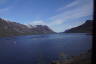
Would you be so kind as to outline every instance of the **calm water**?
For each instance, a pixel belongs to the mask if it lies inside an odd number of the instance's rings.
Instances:
[[[56,34],[40,35],[36,35],[24,36],[10,37],[0,38],[0,64],[40,64],[38,63],[44,64],[48,64],[50,61],[59,59],[61,53],[63,53],[70,56],[75,55],[79,55],[81,53],[85,52],[92,47],[92,36],[90,35],[83,34],[77,33],[79,34],[75,34],[69,33],[71,34]]]

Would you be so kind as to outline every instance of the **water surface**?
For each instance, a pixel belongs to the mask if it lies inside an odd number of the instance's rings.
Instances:
[[[87,35],[83,33],[75,33],[71,34],[73,33],[65,34],[65,33],[63,34],[55,34],[39,35],[35,35],[21,36],[7,37],[3,37],[1,38],[0,36],[0,64],[36,64],[40,63],[43,64],[47,64],[51,62],[53,60],[58,60],[60,56],[61,53],[65,53],[63,54],[71,56],[78,55],[81,53],[82,53],[86,52],[89,48],[90,50],[92,46],[92,37],[91,35]]]

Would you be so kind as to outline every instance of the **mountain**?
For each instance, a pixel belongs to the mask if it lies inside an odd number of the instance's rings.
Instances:
[[[75,27],[65,31],[64,33],[92,33],[93,25],[93,21],[91,20],[87,20],[85,23],[77,27]]]
[[[43,25],[36,25],[35,27],[31,25],[30,26],[29,28],[27,25],[20,24],[15,22],[8,21],[0,18],[0,36],[10,36],[23,35],[36,34],[43,34],[56,33],[47,26]]]

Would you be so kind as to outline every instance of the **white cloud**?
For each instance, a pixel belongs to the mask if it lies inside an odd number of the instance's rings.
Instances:
[[[3,16],[1,15],[5,15],[9,12],[9,8],[4,8],[0,9],[0,15]]]
[[[80,2],[76,1],[72,1],[74,2],[67,4],[69,5],[65,5],[64,7],[58,9],[57,11],[59,11],[72,7],[78,4]]]
[[[10,12],[11,12],[11,10],[14,6],[15,5],[15,1],[7,0],[0,0],[0,8],[1,6],[0,11],[0,15],[5,15]],[[7,3],[12,2],[9,4]]]
[[[51,17],[51,19],[57,20],[55,19],[59,20],[58,19],[66,20],[70,19],[74,19],[86,16],[92,15],[92,11],[93,13],[92,8],[88,7],[92,5],[87,6],[89,5],[84,5],[86,6],[81,6],[81,8],[77,8],[72,10],[65,11],[55,16]]]
[[[9,13],[11,13],[12,6],[8,7],[0,9],[0,15],[5,15]]]
[[[74,0],[73,2],[67,5],[62,8],[59,8],[55,11],[58,11],[60,13],[56,15],[51,17],[47,20],[49,20],[49,22],[46,22],[42,20],[36,21],[34,21],[30,24],[35,25],[39,24],[43,25],[47,25],[51,28],[57,32],[60,32],[66,30],[62,27],[64,27],[64,22],[74,19],[72,20],[77,19],[81,18],[79,17],[84,17],[93,15],[93,0],[83,0],[85,1],[79,0]],[[67,27],[68,30],[70,26],[70,28],[74,27],[70,25],[69,25],[65,26]],[[83,21],[81,20],[79,20],[75,23],[80,24],[80,21]],[[69,9],[72,7],[73,7],[73,9]],[[76,24],[74,26],[78,26]],[[61,12],[62,11],[64,12]]]
[[[40,20],[38,21],[33,21],[29,24],[34,25],[47,25],[44,21]]]
[[[53,21],[53,23],[55,23],[55,24],[61,24],[64,23],[65,21],[72,20],[72,19],[77,19],[81,17],[86,17],[87,16],[93,15],[93,1],[92,0],[89,1],[89,0],[85,0],[85,3],[84,4],[82,0],[76,0],[75,1],[65,6],[65,7],[62,8],[62,10],[63,10],[63,8],[65,9],[68,9],[69,7],[73,7],[74,6],[75,8],[64,11],[59,13],[60,13],[54,16],[52,16],[50,19]],[[78,4],[77,3],[78,3]],[[78,6],[77,5],[78,5]],[[60,8],[59,9],[60,9]],[[56,22],[56,23],[55,22]]]
[[[63,8],[68,8],[74,6],[78,4],[78,1],[74,1],[68,5],[67,5]]]

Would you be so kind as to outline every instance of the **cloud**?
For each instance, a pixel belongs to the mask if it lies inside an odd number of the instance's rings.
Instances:
[[[65,6],[64,8],[68,8],[74,6],[78,4],[78,1],[73,1],[73,2]]]
[[[7,0],[0,0],[0,7],[2,6],[2,7],[9,1]],[[3,7],[5,8],[0,8],[0,12],[1,13],[9,10],[10,7]]]
[[[72,7],[78,4],[78,1],[73,1],[73,2],[68,4],[63,7],[58,9],[57,11],[59,11]]]
[[[0,15],[5,15],[10,12],[11,12],[11,9],[14,8],[14,4],[15,5],[17,0],[16,1],[14,0],[0,0]],[[10,3],[10,4],[9,5],[9,3]]]
[[[69,26],[68,23],[66,26],[64,23],[69,21],[72,20],[78,19],[78,20],[74,25],[75,26],[82,24],[82,23],[79,22],[84,20],[81,19],[80,21],[79,19],[82,17],[92,16],[93,14],[93,0],[83,0],[85,1],[79,0],[75,0],[71,3],[70,3],[63,7],[61,8],[59,8],[55,11],[57,12],[58,10],[58,13],[54,16],[51,17],[47,20],[50,22],[42,21],[44,20],[36,21],[32,22],[32,26],[33,24],[36,25],[38,24],[47,25],[55,31],[58,32],[60,32],[73,27],[73,25],[71,25],[71,22]],[[64,27],[65,25],[65,29]]]
[[[61,24],[69,20],[75,19],[79,19],[79,18],[88,16],[93,15],[93,4],[92,0],[88,1],[90,0],[85,0],[85,4],[84,2],[83,4],[84,1],[80,0],[76,0],[71,3],[66,5],[65,7],[61,8],[63,10],[63,12],[60,12],[60,13],[56,15],[51,17],[50,20],[52,20],[52,22],[56,24]],[[76,8],[71,9],[69,8],[74,7]],[[67,10],[65,12],[65,9],[69,9]],[[58,9],[56,10],[60,10],[60,8]],[[55,22],[56,22],[57,23],[55,23]]]
[[[12,8],[14,8],[14,6],[12,4],[5,7],[1,8],[0,9],[0,15],[8,15],[6,14],[11,13]],[[5,4],[4,3],[4,5],[5,5]]]
[[[55,16],[51,17],[51,19],[57,20],[55,19],[59,20],[58,19],[66,20],[70,19],[74,19],[86,16],[92,15],[92,11],[93,13],[92,9],[93,8],[91,8],[87,5],[83,6],[80,7],[82,8],[78,8],[71,10],[65,11]],[[90,4],[90,6],[91,6],[91,5]]]
[[[43,20],[39,20],[37,21],[33,21],[29,24],[34,25],[47,25],[46,22],[43,21]]]
[[[0,15],[5,15],[9,13],[10,13],[10,11],[12,8],[12,6],[4,8],[2,8],[0,10]]]
[[[45,20],[40,20],[36,21],[32,21],[28,24],[27,25],[29,28],[31,24],[33,26],[35,27],[37,25],[44,25],[48,26],[52,29],[54,30],[53,25],[54,27],[53,23],[44,21]]]
[[[55,11],[58,11],[60,13],[56,15],[51,17],[50,20],[51,22],[52,20],[51,25],[53,25],[53,27],[59,26],[57,27],[59,27],[59,31],[63,31],[67,29],[71,28],[78,25],[83,24],[79,22],[84,21],[81,19],[80,21],[79,19],[82,17],[92,16],[93,14],[93,1],[91,0],[83,0],[85,1],[79,0],[75,0],[71,3],[70,3],[65,6],[61,8],[59,8]],[[68,21],[73,20],[76,20],[74,19],[78,19],[77,23],[76,21],[77,24],[74,23],[74,26],[71,26],[71,23],[69,23],[70,25],[63,24],[66,22],[68,23]],[[67,26],[65,27],[68,27],[63,29],[64,26],[62,28],[60,27],[63,25]],[[87,20],[87,19],[86,18],[86,20]],[[75,21],[73,21],[73,22],[74,22]],[[55,28],[55,30],[56,30],[56,29]]]

